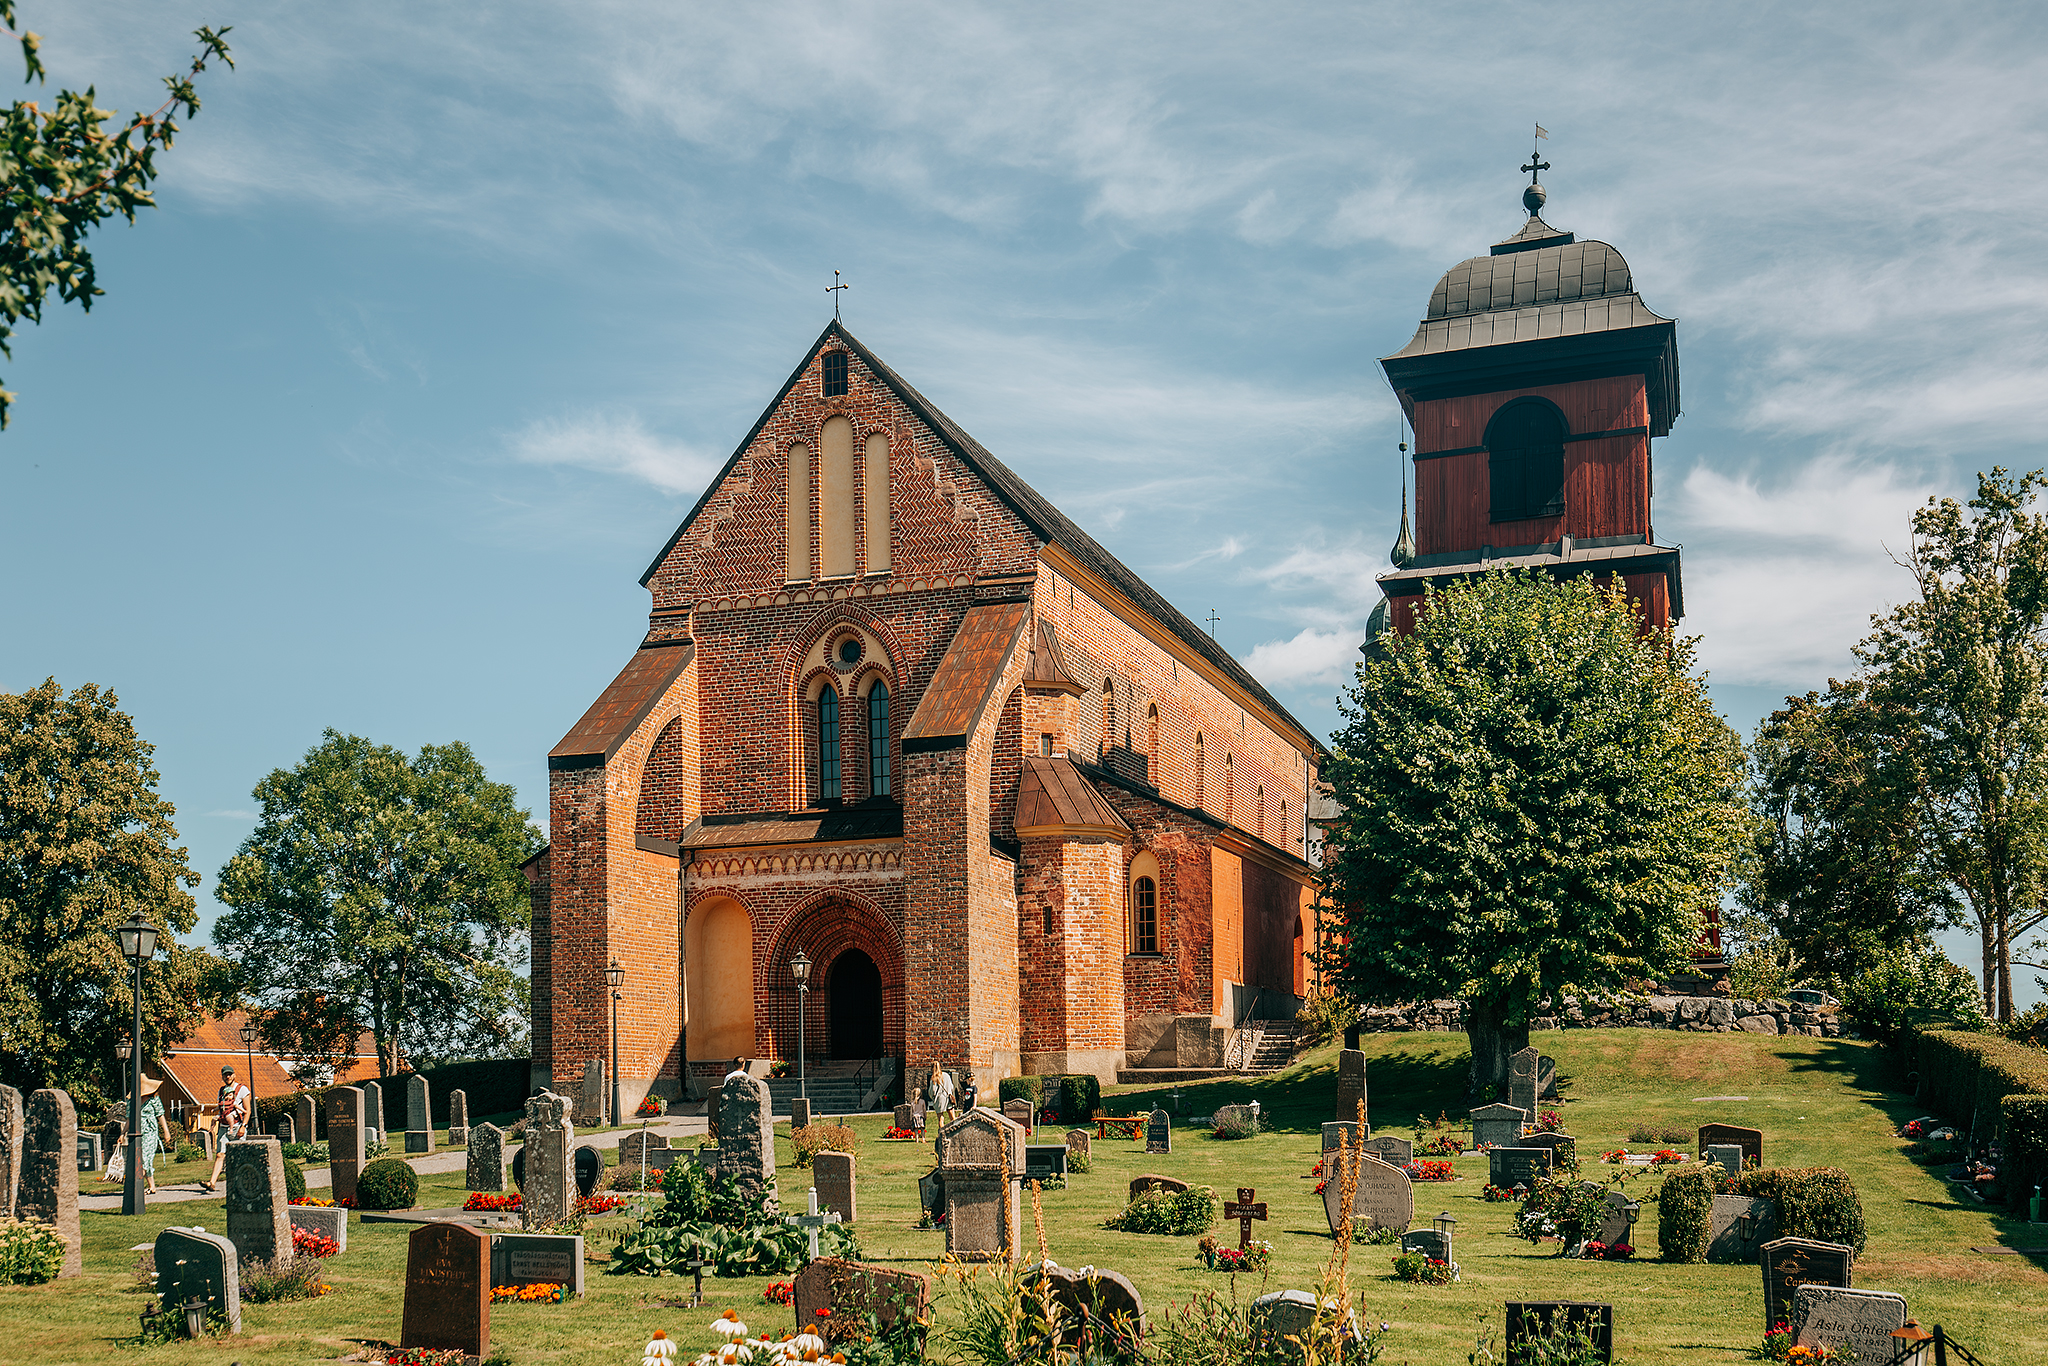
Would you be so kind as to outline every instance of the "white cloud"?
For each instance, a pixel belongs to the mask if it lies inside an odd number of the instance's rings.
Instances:
[[[509,440],[509,450],[514,459],[527,464],[582,468],[638,479],[672,495],[701,493],[723,461],[697,449],[650,433],[635,414],[591,412],[572,416],[537,419]]]
[[[1364,638],[1364,626],[1354,629],[1319,630],[1310,626],[1289,639],[1260,643],[1242,660],[1247,670],[1271,688],[1292,688],[1314,684],[1339,685],[1348,679],[1352,667],[1359,661],[1358,648]]]

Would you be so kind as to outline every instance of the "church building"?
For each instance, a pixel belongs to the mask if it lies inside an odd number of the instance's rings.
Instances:
[[[1680,410],[1676,323],[1653,313],[1638,295],[1629,266],[1615,247],[1553,228],[1540,216],[1547,194],[1535,176],[1549,165],[1531,156],[1522,229],[1443,275],[1410,342],[1380,363],[1414,430],[1415,526],[1411,537],[1406,512],[1367,639],[1368,653],[1385,631],[1408,632],[1426,591],[1497,568],[1533,570],[1559,577],[1620,577],[1648,626],[1661,630],[1684,614],[1679,549],[1656,544],[1651,524],[1652,439],[1667,435]]]
[[[1307,987],[1315,929],[1305,810],[1325,750],[1234,658],[834,322],[823,332],[640,580],[651,596],[648,626],[615,678],[550,753],[551,846],[531,863],[533,1084],[575,1089],[589,1060],[618,1058],[624,1103],[701,1093],[738,1059],[796,1060],[800,969],[807,971],[803,1047],[806,1059],[894,1059],[918,1075],[933,1063],[971,1069],[984,1087],[1015,1073],[1090,1073],[1110,1082],[1124,1066],[1219,1066],[1246,1018],[1291,1018]],[[609,966],[621,969],[615,1041]]]

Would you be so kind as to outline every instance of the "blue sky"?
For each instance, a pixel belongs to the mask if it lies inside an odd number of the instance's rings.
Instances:
[[[0,688],[92,680],[116,689],[152,741],[211,913],[211,877],[251,826],[250,787],[337,727],[407,747],[461,737],[545,819],[545,754],[630,653],[647,608],[636,578],[829,315],[824,288],[843,269],[848,327],[1194,618],[1220,613],[1219,636],[1316,732],[1327,734],[1395,530],[1397,411],[1373,361],[1406,343],[1438,274],[1514,230],[1532,122],[1548,126],[1550,222],[1621,248],[1649,305],[1679,319],[1685,412],[1657,453],[1657,533],[1685,546],[1687,615],[1725,711],[1746,733],[1777,699],[1845,671],[1870,614],[1910,586],[1890,560],[1917,500],[1966,488],[1977,467],[2038,464],[2048,313],[2048,45],[2027,6],[939,5],[217,6],[30,2],[55,87],[93,83],[111,108],[154,107],[199,23],[231,23],[239,70],[204,77],[205,107],[162,160],[161,209],[94,239],[105,299],[22,332],[0,373],[21,398],[0,447]]]

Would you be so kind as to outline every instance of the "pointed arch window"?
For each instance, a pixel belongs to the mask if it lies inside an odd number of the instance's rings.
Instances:
[[[839,700],[835,689],[828,682],[820,693],[817,705],[817,718],[821,797],[828,801],[837,801],[842,797]]]
[[[1203,736],[1198,732],[1194,739],[1194,800],[1193,804],[1198,809],[1205,809],[1205,765]]]
[[[1141,954],[1157,954],[1159,950],[1156,883],[1151,876],[1139,876],[1133,880],[1131,888],[1131,952]]]
[[[869,752],[872,796],[886,796],[892,793],[889,695],[885,684],[877,679],[868,696]]]
[[[1485,436],[1489,465],[1490,521],[1499,522],[1560,515],[1566,510],[1563,472],[1565,424],[1556,407],[1541,399],[1523,399],[1505,405],[1488,421]]]

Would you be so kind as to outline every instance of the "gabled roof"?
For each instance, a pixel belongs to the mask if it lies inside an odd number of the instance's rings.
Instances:
[[[1059,546],[1180,641],[1324,752],[1324,747],[1233,656],[939,410],[835,321],[828,324],[640,579],[644,587],[735,468],[809,366],[812,357],[829,339],[841,342],[974,473],[1042,540]]]
[[[1087,833],[1120,838],[1130,834],[1129,824],[1107,803],[1068,758],[1026,757],[1017,795],[1014,825],[1020,836],[1058,832]]]
[[[645,643],[549,755],[550,770],[592,767],[606,762],[660,700],[670,684],[694,657],[692,641]]]
[[[1031,609],[1027,601],[975,605],[969,609],[928,684],[902,736],[902,751],[907,754],[962,747],[975,731],[1012,656]]]
[[[1023,682],[1026,687],[1065,692],[1077,696],[1086,690],[1071,677],[1058,644],[1057,633],[1052,624],[1041,618],[1037,622],[1033,634]]]

